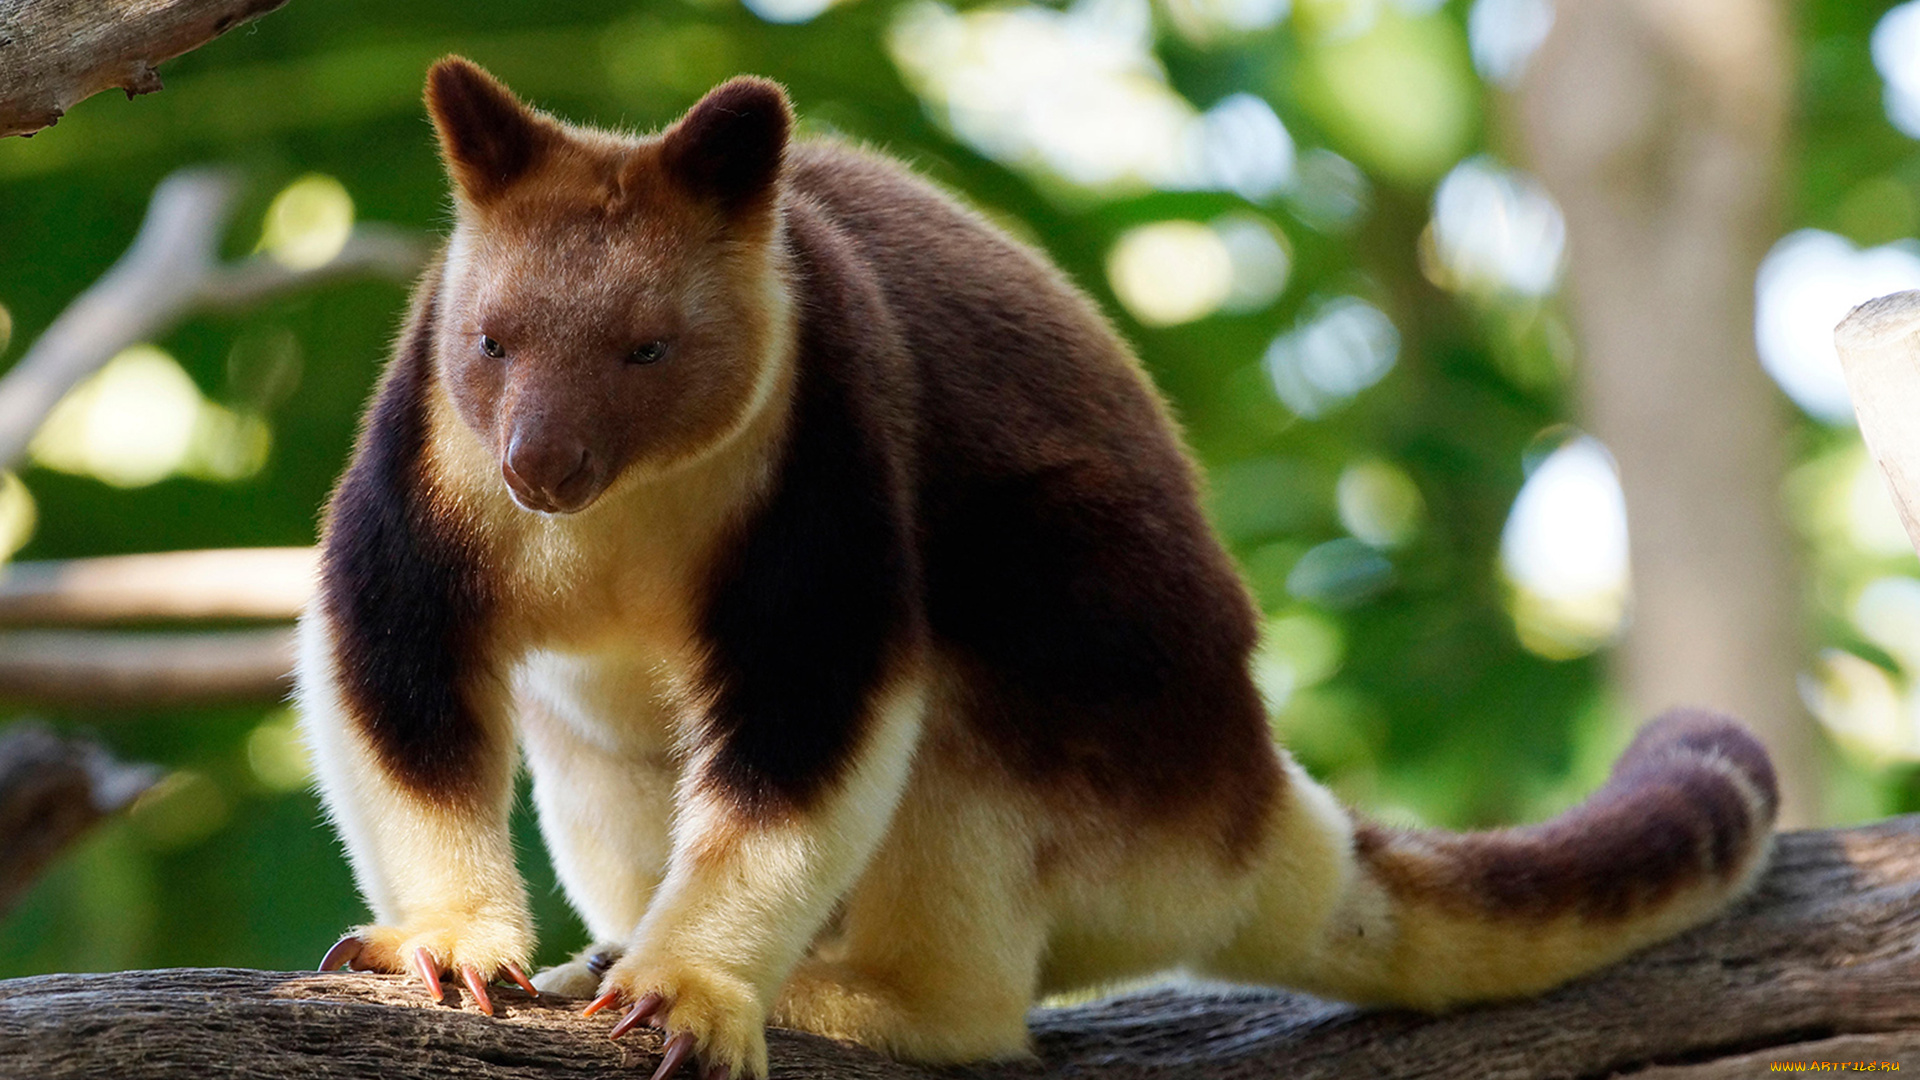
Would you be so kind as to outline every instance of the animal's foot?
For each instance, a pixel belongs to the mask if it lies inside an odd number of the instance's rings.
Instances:
[[[760,1080],[768,1074],[764,1010],[751,986],[734,976],[673,959],[649,960],[630,954],[614,966],[602,984],[602,993],[586,1009],[587,1016],[616,1004],[631,1003],[609,1035],[617,1040],[645,1021],[664,1032],[663,1057],[651,1080],[666,1080],[687,1058],[697,1060],[703,1080]]]
[[[541,992],[568,997],[590,997],[596,994],[607,973],[623,954],[623,947],[617,944],[598,943],[589,947],[566,963],[537,972],[533,977],[533,983]]]
[[[487,987],[497,980],[510,979],[530,995],[538,997],[538,990],[524,972],[521,960],[529,950],[526,930],[506,922],[469,921],[465,926],[409,927],[365,926],[354,929],[334,945],[321,961],[320,970],[331,971],[346,965],[352,969],[414,975],[435,1002],[444,1000],[442,978],[451,973],[459,977],[481,1012],[490,1016],[495,1012]]]

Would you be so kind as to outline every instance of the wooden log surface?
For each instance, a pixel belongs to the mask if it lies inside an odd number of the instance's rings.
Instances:
[[[285,5],[281,0],[0,0],[0,136],[29,135],[54,123],[76,103],[106,89],[121,88],[129,98],[163,88],[155,65],[199,47],[232,29]]]
[[[1435,1015],[1357,1009],[1275,991],[1172,986],[1074,1007],[1035,1011],[1033,1059],[937,1070],[895,1063],[869,1051],[793,1032],[770,1032],[773,1077],[876,1078],[1296,1078],[1418,1080],[1629,1076],[1649,1080],[1700,1080],[1764,1075],[1773,1062],[1885,1062],[1920,1070],[1920,815],[1854,829],[1786,834],[1760,889],[1729,916],[1541,998]],[[614,1017],[580,1018],[578,1001],[530,1001],[515,990],[496,990],[497,1019],[483,1018],[450,983],[447,1005],[434,1006],[398,976],[180,969],[93,975],[48,975],[0,982],[0,1074],[48,1080],[72,1077],[460,1077],[478,1080],[543,1080],[646,1075],[658,1055],[658,1036],[644,1028],[619,1045],[604,1038]]]

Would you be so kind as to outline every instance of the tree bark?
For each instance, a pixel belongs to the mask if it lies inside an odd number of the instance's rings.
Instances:
[[[201,46],[231,29],[285,5],[281,0],[0,0],[0,136],[28,135],[53,124],[76,103],[106,89],[119,88],[130,98],[163,88],[155,65]]]
[[[942,1070],[899,1064],[864,1049],[787,1031],[769,1032],[773,1077],[946,1078],[1301,1078],[1405,1080],[1630,1076],[1674,1080],[1754,1076],[1775,1061],[1920,1061],[1920,815],[1857,829],[1785,834],[1760,889],[1729,916],[1541,998],[1438,1015],[1357,1009],[1275,991],[1166,987],[1082,1006],[1035,1011],[1033,1059]],[[505,987],[492,995],[499,1017],[482,1018],[449,983],[448,1006],[434,1006],[404,977],[212,969],[44,976],[0,982],[0,1072],[41,1080],[90,1077],[415,1078],[455,1076],[488,1080],[566,1080],[605,1075],[644,1076],[658,1056],[658,1036],[644,1028],[617,1045],[605,1039],[612,1016],[582,1019],[577,1001],[530,1000]]]
[[[1631,714],[1648,716],[1680,703],[1712,707],[1742,717],[1763,737],[1779,770],[1786,825],[1820,821],[1823,759],[1815,727],[1798,698],[1795,676],[1804,667],[1800,589],[1778,498],[1788,434],[1786,407],[1758,364],[1753,341],[1754,272],[1777,232],[1777,175],[1788,115],[1791,67],[1781,12],[1772,0],[1561,0],[1552,33],[1532,61],[1521,91],[1520,120],[1533,163],[1567,215],[1571,299],[1582,342],[1581,403],[1585,423],[1615,456],[1628,509],[1634,605],[1616,660]]]

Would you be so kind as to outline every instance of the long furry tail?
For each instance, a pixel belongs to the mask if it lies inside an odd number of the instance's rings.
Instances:
[[[1607,783],[1587,801],[1545,824],[1475,833],[1395,830],[1363,822],[1349,825],[1327,847],[1338,884],[1313,932],[1283,953],[1269,937],[1265,951],[1282,981],[1346,1000],[1440,1008],[1460,1002],[1531,994],[1602,966],[1714,916],[1750,887],[1766,866],[1778,797],[1774,773],[1764,749],[1740,724],[1711,713],[1677,710],[1646,726],[1617,763]],[[1292,816],[1330,822],[1323,811]]]

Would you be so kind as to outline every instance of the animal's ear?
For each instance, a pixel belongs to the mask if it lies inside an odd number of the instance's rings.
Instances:
[[[489,73],[463,57],[451,56],[439,60],[428,73],[426,100],[450,175],[469,199],[483,203],[503,193],[533,168],[564,136],[556,123],[525,105]]]
[[[792,111],[782,87],[766,79],[739,76],[712,90],[663,135],[659,158],[667,173],[697,196],[714,199],[732,213],[762,204],[775,190],[792,124]]]

